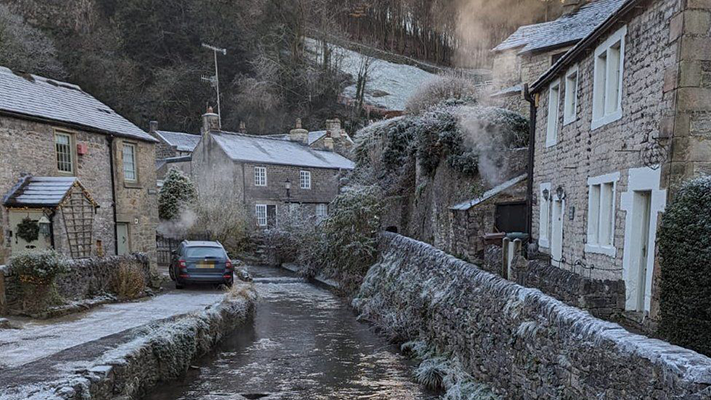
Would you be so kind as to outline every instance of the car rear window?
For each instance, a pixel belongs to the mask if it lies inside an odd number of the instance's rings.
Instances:
[[[214,247],[188,247],[186,250],[186,257],[191,258],[224,258],[224,253],[222,249]]]

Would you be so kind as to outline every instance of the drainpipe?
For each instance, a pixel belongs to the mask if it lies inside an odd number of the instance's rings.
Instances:
[[[536,123],[537,115],[537,107],[535,99],[530,93],[528,84],[524,84],[524,99],[530,104],[529,129],[529,144],[528,159],[527,196],[527,217],[526,226],[529,236],[530,243],[533,243],[532,223],[533,213],[533,176],[534,166],[535,144]]]
[[[114,136],[110,134],[107,139],[108,141],[109,155],[110,165],[111,185],[112,201],[114,233],[114,251],[115,255],[118,255],[118,241],[117,222],[116,197],[115,184],[114,163],[113,146]]]

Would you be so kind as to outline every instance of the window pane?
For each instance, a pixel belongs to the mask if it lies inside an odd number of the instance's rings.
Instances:
[[[64,134],[55,134],[55,142],[57,158],[57,166],[59,171],[66,172],[73,172],[72,158],[71,147],[71,136]]]
[[[306,171],[301,171],[300,174],[300,185],[301,189],[310,189],[311,187],[311,179],[310,172]]]
[[[605,100],[607,69],[607,54],[604,53],[597,57],[595,69],[594,88],[594,96],[595,98],[593,106],[593,117],[596,119],[603,117],[605,113],[605,108],[606,100]]]
[[[256,205],[256,212],[257,222],[259,226],[266,226],[267,224],[267,209],[266,205]]]
[[[123,146],[123,163],[124,179],[131,181],[135,181],[137,176],[136,172],[135,153],[135,145],[125,144]]]
[[[620,56],[620,43],[612,47],[608,50],[607,63],[607,74],[605,100],[605,115],[611,114],[617,111],[619,103],[620,64],[621,61]]]
[[[255,167],[254,172],[255,185],[258,186],[267,186],[266,168],[264,167]]]
[[[554,86],[551,86],[549,96],[548,118],[547,123],[547,133],[546,144],[548,147],[557,143],[557,132],[559,119],[560,97],[560,88],[559,84]]]
[[[600,185],[591,185],[589,192],[589,203],[588,226],[588,244],[599,244],[599,227],[600,205]]]
[[[612,245],[612,220],[614,211],[613,206],[613,183],[604,183],[601,188],[600,201],[600,210],[599,241],[599,245],[608,246]]]

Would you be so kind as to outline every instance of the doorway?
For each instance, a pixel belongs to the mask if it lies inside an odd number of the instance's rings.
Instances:
[[[645,311],[645,300],[647,296],[647,282],[650,247],[649,245],[650,237],[651,205],[651,201],[652,195],[651,191],[635,191],[633,194],[633,215],[632,238],[633,242],[631,266],[636,273],[632,275],[635,280],[630,286],[635,304],[635,311]]]
[[[116,227],[117,235],[117,255],[126,255],[130,253],[129,230],[127,223],[117,223]]]
[[[556,198],[553,202],[552,209],[551,244],[550,242],[551,256],[551,264],[557,267],[562,267],[563,249],[562,243],[563,239],[563,220],[564,200]]]

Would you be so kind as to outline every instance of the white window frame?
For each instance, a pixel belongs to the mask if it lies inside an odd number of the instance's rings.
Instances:
[[[577,120],[578,95],[579,69],[576,64],[566,72],[565,79],[565,87],[564,110],[563,124],[564,126],[574,122]]]
[[[74,145],[73,147],[74,139],[72,133],[61,131],[56,131],[54,141],[56,161],[57,170],[61,174],[73,175],[75,170]],[[60,152],[58,140],[61,137],[66,137],[69,143],[65,144],[61,144],[61,146],[66,146],[67,153]],[[60,168],[60,164],[69,164],[69,170],[67,170]]]
[[[311,188],[311,172],[302,170],[301,172],[300,170],[300,188],[306,190],[310,190]]]
[[[612,257],[616,257],[616,248],[614,244],[615,236],[615,228],[617,204],[616,205],[617,183],[620,178],[620,173],[616,172],[609,174],[589,178],[587,182],[588,186],[588,207],[587,230],[587,239],[585,247],[585,252],[606,255]],[[605,185],[612,185],[610,196],[607,200],[610,203],[605,202]],[[603,227],[606,226],[607,235],[603,235]],[[605,210],[605,204],[609,204],[609,208]]]
[[[617,31],[595,49],[594,56],[593,102],[592,124],[591,129],[596,129],[622,118],[622,103],[624,68],[625,54],[625,41],[628,27],[624,26]],[[613,55],[619,56],[617,65],[610,60]],[[615,91],[617,96],[613,98]],[[617,49],[619,54],[614,53]],[[618,76],[613,75],[619,72]]]
[[[316,205],[315,215],[316,213],[317,218],[322,219],[327,218],[328,216],[328,204],[324,203],[320,203]]]
[[[549,84],[549,97],[547,121],[546,142],[546,147],[551,147],[557,144],[560,107],[560,80],[558,79]]]
[[[257,222],[257,226],[264,227],[268,226],[267,204],[256,204],[255,207],[255,214]],[[263,215],[260,213],[263,212]]]
[[[124,180],[128,182],[138,182],[137,153],[137,148],[136,144],[123,142],[122,147],[122,167],[124,176]],[[131,158],[130,163],[131,164],[127,165],[127,148],[131,148]],[[133,174],[133,177],[129,177],[129,172]],[[129,169],[126,169],[128,165]]]
[[[539,214],[539,236],[538,243],[541,248],[550,248],[550,219],[552,199],[553,194],[551,191],[551,183],[543,183],[540,185],[539,196],[539,200],[538,202],[540,207]],[[548,190],[549,196],[548,200],[545,199],[543,195],[544,190]]]
[[[267,171],[266,167],[255,166],[254,169],[254,185],[257,186],[262,187],[266,187],[268,183],[267,182]]]

